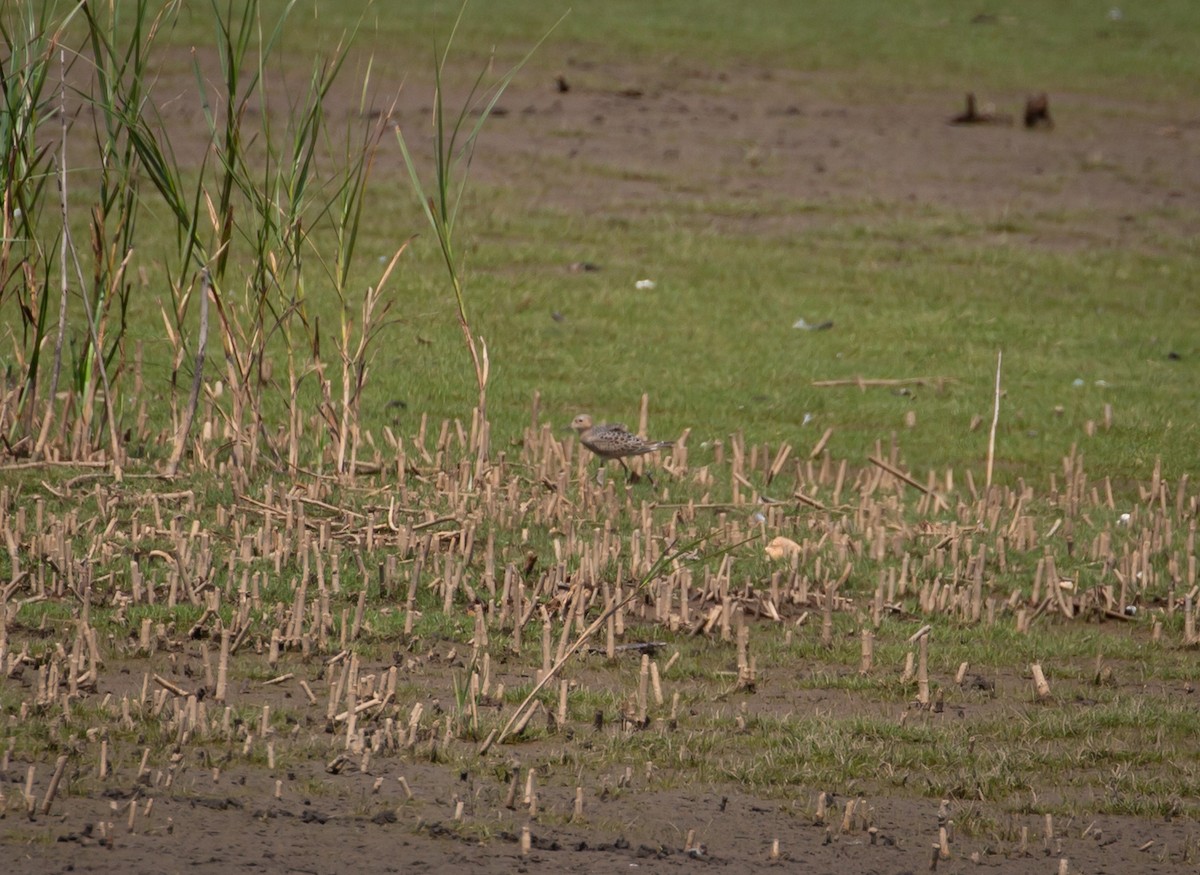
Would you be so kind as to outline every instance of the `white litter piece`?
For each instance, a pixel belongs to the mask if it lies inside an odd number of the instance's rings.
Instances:
[[[833,322],[828,320],[820,322],[815,324],[807,322],[805,318],[800,318],[791,326],[795,329],[809,331],[816,331],[829,329],[833,326]]]

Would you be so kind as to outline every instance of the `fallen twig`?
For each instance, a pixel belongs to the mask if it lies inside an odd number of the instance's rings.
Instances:
[[[916,489],[934,499],[935,503],[943,509],[948,510],[949,506],[939,494],[931,490],[897,468],[877,457],[871,456],[869,461]]]
[[[925,386],[930,385],[934,386],[940,390],[949,382],[954,382],[950,377],[927,377],[884,379],[878,378],[870,379],[859,377],[846,379],[814,380],[810,385],[820,388],[847,387],[856,387],[863,389],[870,387],[893,387],[909,385]]]

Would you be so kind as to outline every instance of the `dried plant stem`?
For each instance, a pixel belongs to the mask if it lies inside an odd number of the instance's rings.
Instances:
[[[104,391],[105,414],[109,432],[114,470],[119,473],[121,466],[121,455],[112,390],[97,324],[100,315],[94,311],[87,294],[82,294],[81,299],[84,305],[96,365]],[[116,289],[120,284],[133,253],[133,249],[128,249],[111,280],[112,287]],[[82,272],[77,261],[75,265],[79,277],[81,290],[84,286]],[[63,232],[65,237],[69,233],[65,226]]]
[[[203,382],[203,373],[206,355],[208,327],[208,302],[211,284],[209,269],[203,268],[201,276],[201,291],[199,305],[199,322],[196,355],[192,384],[189,396],[187,409],[176,433],[173,448],[166,466],[165,474],[169,477],[175,477],[182,458],[198,404],[200,392]]]
[[[945,500],[938,494],[899,469],[877,456],[870,456],[869,461],[908,485],[929,496],[933,499],[936,505],[945,510],[949,509]]]
[[[1049,699],[1051,695],[1051,688],[1045,677],[1044,672],[1040,664],[1035,662],[1031,664],[1031,673],[1033,678],[1036,696],[1039,701],[1043,701]]]
[[[997,355],[996,379],[995,384],[993,417],[989,435],[985,487],[990,488],[992,484],[996,434],[1000,409],[1002,349]]]
[[[927,708],[930,702],[930,691],[928,673],[928,649],[929,635],[922,635],[918,642],[918,653],[917,676],[918,687],[917,702]]]
[[[531,691],[515,710],[510,718],[496,738],[494,743],[501,743],[510,735],[529,705],[541,691],[562,669],[573,655],[586,643],[588,639],[606,623],[608,619],[622,609],[641,593],[641,587],[635,587],[622,599],[617,601],[600,614],[566,650],[563,655],[548,671],[544,672]],[[480,754],[486,753],[486,749],[481,749]]]
[[[524,712],[540,692],[563,668],[572,656],[612,617],[616,617],[622,609],[643,592],[646,586],[674,561],[710,537],[706,535],[684,546],[667,549],[652,566],[637,586],[631,587],[629,593],[617,598],[586,628],[547,672],[543,672],[541,677],[526,697],[518,706],[493,743],[501,743],[514,732],[514,727],[524,724],[529,717]],[[752,539],[747,539],[723,548],[717,555],[729,552]],[[480,754],[486,753],[488,746],[481,746]]]
[[[53,418],[54,403],[61,371],[63,346],[65,339],[69,293],[68,276],[68,258],[70,238],[66,231],[68,227],[68,178],[66,162],[67,133],[68,129],[65,102],[66,67],[64,50],[60,49],[60,66],[62,79],[60,90],[60,131],[61,137],[59,167],[60,204],[64,231],[60,243],[60,289],[59,318],[55,340],[54,355],[50,389],[47,395],[46,413],[36,445],[35,454],[40,456],[43,452]]]
[[[40,807],[40,813],[43,815],[48,815],[69,759],[68,755],[60,755],[56,762],[55,770],[53,774]]]
[[[858,377],[845,379],[813,380],[811,386],[824,388],[853,386],[862,389],[869,387],[892,387],[910,385],[916,385],[920,386],[933,385],[940,388],[953,379],[945,377],[923,377],[888,379],[872,379]]]
[[[865,675],[870,673],[873,665],[874,643],[874,633],[869,629],[864,628],[861,633],[861,651],[860,674]]]

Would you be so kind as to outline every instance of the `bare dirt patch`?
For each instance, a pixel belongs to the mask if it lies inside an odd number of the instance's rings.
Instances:
[[[275,768],[246,762],[240,741],[187,743],[167,785],[160,770],[135,778],[136,749],[129,745],[110,750],[115,769],[103,783],[76,773],[48,815],[27,816],[17,809],[27,763],[10,763],[2,789],[10,804],[0,826],[9,872],[385,872],[559,872],[577,868],[598,872],[711,870],[903,873],[932,870],[942,824],[949,823],[953,854],[937,863],[937,871],[1058,872],[1059,860],[1069,859],[1070,871],[1117,873],[1191,871],[1182,854],[1195,843],[1195,823],[1186,818],[1166,822],[1123,816],[1055,819],[1050,830],[1041,814],[1002,813],[987,801],[960,799],[949,805],[921,795],[919,774],[902,784],[886,774],[884,762],[847,797],[840,788],[827,788],[827,814],[817,816],[816,789],[797,774],[794,786],[762,798],[728,782],[670,790],[656,767],[644,762],[619,763],[586,795],[584,820],[574,822],[576,758],[602,738],[648,730],[686,745],[690,732],[687,716],[672,731],[658,718],[645,730],[623,729],[612,712],[601,729],[576,724],[567,738],[509,745],[484,758],[380,755],[364,765],[360,755],[331,770],[341,745],[324,731],[323,705],[305,708],[293,681],[285,692],[258,684],[242,683],[234,695],[240,707],[292,707],[297,715],[292,747],[280,736],[281,759]],[[746,713],[904,715],[908,704],[879,705],[842,692],[798,689],[778,671],[759,693],[730,696],[729,711],[747,703]],[[914,721],[973,721],[989,709],[1006,709],[1019,720],[1029,682],[1014,676],[982,696],[954,691],[944,712],[910,712]],[[421,685],[424,701],[449,695],[452,667],[426,661],[411,682]],[[538,814],[531,817],[518,789],[514,805],[508,804],[512,777],[537,764]],[[161,658],[137,665],[188,683],[179,659]],[[104,676],[88,702],[125,688],[118,672]],[[966,834],[965,825],[983,815],[994,818],[991,826]],[[1068,688],[1051,707],[1080,707]],[[530,829],[530,852],[521,853],[521,829]],[[317,665],[288,667],[312,678]],[[864,806],[846,823],[847,804]],[[386,671],[384,663],[362,667],[365,673]]]
[[[655,69],[614,69],[579,63],[564,74],[580,85],[561,95],[547,82],[518,81],[501,103],[501,114],[485,134],[487,158],[479,167],[489,181],[530,191],[530,200],[572,213],[627,215],[667,206],[698,222],[755,233],[787,234],[830,220],[811,208],[951,211],[992,226],[996,235],[1051,246],[1081,247],[1192,236],[1198,228],[1200,121],[1196,107],[1124,101],[1087,94],[1051,93],[1052,129],[1023,127],[1024,94],[980,95],[1012,123],[965,125],[948,124],[963,109],[963,94],[928,93],[830,96],[841,89],[818,75],[744,68],[719,71],[695,66]],[[413,84],[401,96],[404,113],[423,112],[420,86]]]

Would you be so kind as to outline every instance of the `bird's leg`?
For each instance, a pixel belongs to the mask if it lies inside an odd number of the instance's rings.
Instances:
[[[631,471],[622,458],[617,457],[619,462],[626,473],[627,482],[636,483],[640,481],[640,476],[634,472]]]

